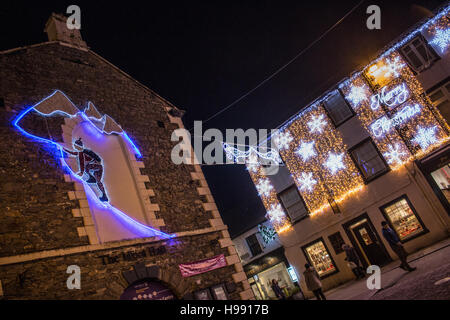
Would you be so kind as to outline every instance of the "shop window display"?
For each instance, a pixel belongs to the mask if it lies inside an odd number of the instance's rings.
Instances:
[[[431,173],[431,175],[434,180],[449,203],[450,203],[450,165],[446,163],[446,165]]]
[[[424,232],[424,227],[416,215],[411,205],[405,196],[392,203],[382,207],[382,209],[386,217],[389,221],[392,228],[395,230],[401,241],[403,241]]]
[[[334,273],[337,271],[336,267],[331,257],[322,240],[320,240],[304,248],[305,253],[316,270],[321,277],[329,274]]]

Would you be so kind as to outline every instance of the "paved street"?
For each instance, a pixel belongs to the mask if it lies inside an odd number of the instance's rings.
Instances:
[[[366,280],[354,281],[351,282],[326,292],[327,299],[334,300],[431,300],[450,300],[450,238],[437,244],[410,255],[408,259],[411,266],[417,267],[417,270],[412,272],[406,272],[399,268],[398,269],[399,261],[395,261],[382,269],[381,285],[381,289],[377,290],[368,290],[366,284]]]

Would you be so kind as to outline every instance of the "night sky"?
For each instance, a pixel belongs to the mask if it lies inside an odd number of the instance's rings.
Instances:
[[[43,28],[51,12],[65,13],[68,5],[76,4],[81,7],[82,36],[90,48],[187,113],[183,119],[186,128],[192,128],[194,120],[205,120],[253,88],[305,48],[361,1],[312,1],[158,1],[151,1],[87,2],[72,1],[38,2],[2,1],[0,12],[1,34],[0,50],[48,41]],[[283,71],[230,109],[204,124],[202,129],[219,128],[224,134],[226,128],[268,128],[276,128],[292,115],[357,68],[366,65],[375,54],[411,26],[426,16],[427,10],[433,10],[446,1],[370,1],[366,0],[335,29]],[[242,165],[203,166],[202,167],[225,223],[229,226],[232,236],[263,220],[265,211],[248,174]],[[367,30],[366,25],[366,7],[375,3],[381,7],[381,30]]]

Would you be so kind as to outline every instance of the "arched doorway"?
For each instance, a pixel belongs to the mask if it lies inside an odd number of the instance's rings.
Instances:
[[[176,296],[170,288],[163,282],[152,278],[148,278],[137,281],[126,288],[120,297],[121,300],[175,300]]]

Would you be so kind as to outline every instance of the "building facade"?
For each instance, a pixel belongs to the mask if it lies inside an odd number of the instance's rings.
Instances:
[[[227,229],[223,223],[200,166],[172,163],[171,154],[175,142],[171,141],[173,130],[183,127],[180,110],[89,49],[78,31],[67,29],[64,16],[52,14],[45,28],[49,38],[48,42],[0,52],[0,108],[1,126],[0,213],[0,297],[10,299],[254,299],[253,294]]]
[[[340,82],[279,127],[277,133],[271,137],[284,161],[275,175],[264,166],[251,164],[248,169],[267,211],[267,216],[277,231],[289,262],[300,274],[306,263],[313,265],[320,275],[325,290],[355,278],[347,264],[341,245],[346,242],[354,247],[365,266],[374,265],[383,266],[398,258],[381,235],[381,221],[387,221],[410,253],[444,239],[449,236],[450,166],[449,125],[450,99],[450,68],[449,7],[444,7],[434,16],[406,33],[369,64]],[[300,280],[303,291],[309,295],[304,282]]]
[[[265,220],[259,224],[240,234],[232,238],[232,240],[242,263],[250,285],[257,300],[263,300],[278,299],[271,288],[271,284],[273,279],[277,280],[278,284],[288,298],[298,292],[298,276],[295,271],[290,265],[284,253],[284,249],[275,230],[271,225],[269,221]]]

